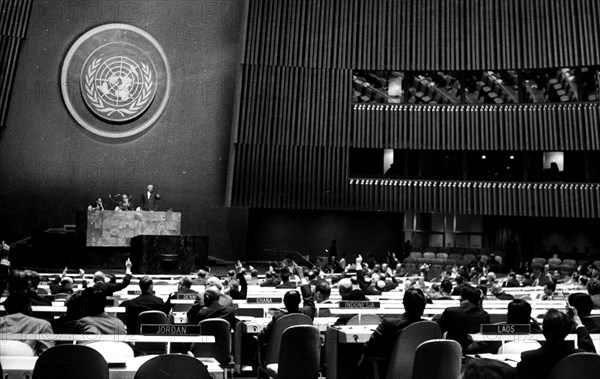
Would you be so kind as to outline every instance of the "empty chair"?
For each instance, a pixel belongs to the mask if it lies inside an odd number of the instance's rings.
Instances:
[[[437,339],[424,342],[419,345],[416,350],[413,368],[412,379],[455,379],[459,378],[461,369],[461,361],[462,349],[458,341]]]
[[[272,363],[267,365],[267,371],[270,377],[286,379],[316,379],[319,375],[320,339],[319,332],[317,328],[311,325],[298,325],[289,327],[282,333],[279,357],[278,363]]]
[[[140,366],[133,379],[171,379],[175,378],[180,379],[207,379],[211,377],[205,365],[195,358],[186,355],[176,354],[160,355],[150,359]]]
[[[109,379],[109,374],[108,364],[99,352],[89,347],[82,345],[61,345],[50,348],[40,355],[35,364],[32,376],[37,379]]]
[[[346,324],[347,325],[378,325],[381,321],[381,317],[375,314],[357,314],[349,319]]]
[[[581,353],[576,353],[566,357],[559,361],[550,373],[548,379],[561,379],[565,378],[588,379],[597,379],[600,371],[600,355],[592,353],[583,352]]]
[[[136,334],[141,334],[141,324],[167,324],[168,322],[166,314],[163,312],[154,310],[152,311],[145,311],[140,313],[137,318],[136,325]],[[137,342],[135,346],[135,350],[142,354],[162,354],[166,353],[166,343]]]
[[[24,342],[11,340],[5,341],[0,341],[0,356],[34,356],[35,354],[32,348]]]
[[[441,253],[437,253],[436,257],[439,259],[446,260],[448,259],[448,255],[447,253],[439,252]]]
[[[423,254],[423,258],[428,259],[426,260],[431,260],[436,259],[436,256],[434,252],[426,252],[424,253]]]
[[[422,253],[420,252],[411,252],[409,256],[410,258],[414,259],[418,259],[422,258]]]
[[[206,343],[192,344],[190,351],[191,350],[195,357],[212,357],[216,359],[222,367],[230,363],[231,357],[231,327],[228,321],[218,318],[212,318],[201,321],[199,324],[201,328],[200,335],[214,336],[216,341],[215,343]]]
[[[304,325],[312,325],[312,321],[310,317],[304,314],[298,313],[288,314],[281,317],[275,322],[272,328],[264,358],[261,355],[260,346],[259,349],[259,362],[258,371],[268,374],[267,367],[270,364],[279,362],[279,354],[282,334],[289,326]]]
[[[528,351],[535,350],[541,347],[540,343],[536,341],[510,341],[503,344],[498,350],[498,354],[519,354],[523,352]]]
[[[557,258],[551,258],[549,259],[548,260],[548,264],[550,269],[553,270],[557,268],[561,264],[561,260]]]
[[[93,349],[99,352],[104,358],[108,362],[122,362],[126,360],[134,357],[134,352],[132,348],[127,344],[123,342],[101,341],[97,341],[83,345]]]
[[[410,325],[403,330],[396,341],[390,357],[387,369],[387,379],[411,379],[412,375],[416,349],[422,343],[426,341],[433,340],[441,338],[441,330],[437,323],[430,321],[420,321]],[[374,365],[375,371],[375,379],[380,377],[377,371],[377,365]]]

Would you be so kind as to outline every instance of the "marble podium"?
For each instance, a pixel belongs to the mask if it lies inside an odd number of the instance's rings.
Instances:
[[[181,225],[181,213],[177,212],[122,211],[87,211],[86,239],[86,246],[91,247],[129,247],[131,238],[142,235],[164,235],[169,236],[180,235]]]

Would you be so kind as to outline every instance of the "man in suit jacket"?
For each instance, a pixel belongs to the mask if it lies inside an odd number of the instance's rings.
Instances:
[[[582,293],[574,293],[568,296],[568,304],[575,308],[581,320],[583,325],[585,326],[589,333],[600,333],[600,319],[590,317],[593,306],[593,302],[591,298],[588,294]]]
[[[145,276],[140,279],[139,284],[141,294],[137,297],[128,301],[126,308],[126,322],[129,335],[130,334],[137,334],[136,322],[139,314],[145,311],[156,310],[167,313],[168,311],[167,307],[161,297],[158,297],[153,294],[153,281],[149,276]]]
[[[204,307],[201,308],[199,304],[194,304],[187,314],[189,322],[198,323],[206,319],[213,318],[222,318],[229,322],[231,328],[235,327],[236,308],[229,306],[224,306],[219,303],[220,293],[216,287],[209,287],[204,292],[203,297]]]
[[[384,317],[379,325],[364,346],[363,355],[359,363],[359,367],[365,376],[372,374],[372,367],[368,361],[378,362],[380,371],[380,377],[385,378],[388,364],[391,353],[398,337],[405,328],[413,323],[421,320],[426,304],[426,298],[423,292],[419,289],[407,289],[403,298],[403,302],[405,313],[397,317]]]
[[[86,316],[76,321],[74,327],[75,334],[110,334],[114,335],[123,334],[127,334],[126,327],[124,323],[117,317],[110,315],[105,312],[106,296],[102,291],[92,288],[88,288],[82,292],[81,308]]]
[[[304,308],[300,309],[301,296],[299,292],[295,290],[290,290],[285,293],[283,301],[286,309],[278,311],[273,315],[272,319],[266,327],[262,329],[258,336],[258,340],[263,344],[267,344],[269,340],[272,328],[277,320],[282,317],[288,314],[299,313],[303,313]],[[309,317],[312,315],[308,315]]]
[[[521,360],[516,367],[520,378],[523,379],[540,379],[547,378],[554,366],[562,359],[569,355],[579,352],[596,352],[588,331],[582,323],[577,313],[576,309],[571,308],[573,316],[572,318],[561,312],[555,309],[550,309],[544,317],[543,324],[543,331],[546,341],[543,346],[535,350],[524,352],[521,355]],[[569,341],[563,341],[572,328],[574,322],[576,326],[578,349],[573,348]]]
[[[452,307],[446,308],[441,316],[436,321],[440,326],[442,333],[447,332],[446,339],[452,339],[460,343],[464,351],[471,342],[468,335],[470,333],[476,333],[480,331],[480,324],[490,324],[490,317],[488,313],[481,309],[479,305],[482,295],[481,291],[471,286],[465,285],[461,291],[461,303],[459,307]]]
[[[132,264],[129,257],[126,262],[126,272],[124,277],[121,283],[108,283],[105,281],[106,275],[101,271],[97,271],[94,275],[93,279],[94,283],[93,288],[102,292],[107,296],[111,296],[115,292],[117,292],[125,288],[129,285],[132,275],[131,270]]]
[[[153,184],[149,184],[146,191],[140,196],[141,203],[140,208],[142,211],[156,211],[157,207],[157,202],[160,198],[160,194],[155,194],[153,190]]]

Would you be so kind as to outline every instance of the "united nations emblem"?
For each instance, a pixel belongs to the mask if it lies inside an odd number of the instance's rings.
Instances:
[[[77,40],[68,53],[62,71],[62,92],[67,108],[78,123],[90,132],[96,135],[109,138],[131,137],[148,129],[158,118],[166,106],[170,87],[170,73],[168,63],[160,45],[148,34],[139,28],[124,24],[109,24],[92,29]]]

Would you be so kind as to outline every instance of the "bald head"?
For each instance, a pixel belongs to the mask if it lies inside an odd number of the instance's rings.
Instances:
[[[351,279],[347,278],[346,278],[339,280],[338,287],[340,295],[343,299],[347,297],[350,293],[352,290],[352,283]]]
[[[93,279],[94,283],[99,282],[104,282],[105,280],[105,274],[101,271],[96,271],[98,272],[94,273],[94,277]]]

